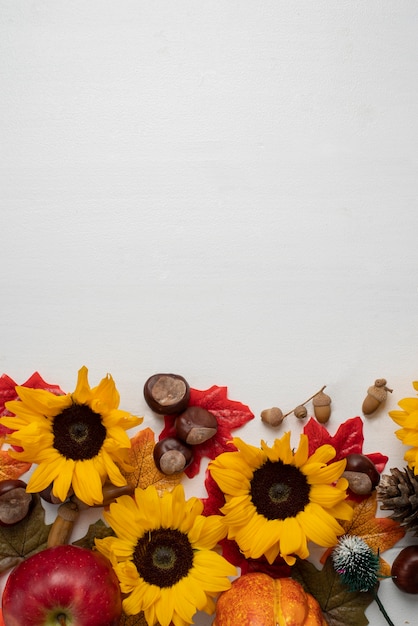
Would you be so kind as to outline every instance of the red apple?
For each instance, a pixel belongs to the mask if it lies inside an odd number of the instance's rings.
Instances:
[[[108,560],[100,553],[72,545],[58,545],[39,552],[19,564],[10,574],[3,593],[2,602],[3,618],[6,626],[117,626],[121,613],[121,594],[118,580]]]

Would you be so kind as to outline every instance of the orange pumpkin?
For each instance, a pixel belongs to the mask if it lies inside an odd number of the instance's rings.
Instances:
[[[231,588],[220,595],[217,601],[215,619],[212,626],[277,626],[326,626],[327,623],[324,618],[319,604],[313,596],[305,592],[301,585],[296,581],[290,578],[284,578],[274,579],[263,573],[250,573],[241,576],[233,582]]]

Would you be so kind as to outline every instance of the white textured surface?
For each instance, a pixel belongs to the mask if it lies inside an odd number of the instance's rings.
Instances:
[[[109,370],[120,388],[123,407],[146,416],[144,424],[161,429],[142,401],[142,384],[157,371],[182,372],[196,389],[227,384],[231,397],[250,405],[257,417],[241,434],[253,443],[276,436],[262,427],[258,417],[260,410],[276,403],[288,410],[326,384],[334,403],[330,431],[347,418],[359,414],[364,392],[376,377],[385,376],[394,390],[385,408],[394,408],[399,399],[412,393],[411,381],[418,378],[417,184],[417,53],[418,5],[413,1],[222,2],[74,1],[0,0],[0,203],[1,249],[0,370],[22,383],[34,370],[71,392],[79,366],[87,364],[94,384]],[[391,455],[388,466],[401,465],[404,448],[393,436],[394,426],[384,411],[365,423],[365,452],[378,451]],[[380,587],[397,625],[415,622],[416,599],[400,594],[388,580]],[[374,606],[367,613],[372,626],[386,623]],[[296,435],[300,425],[288,420]],[[200,615],[196,624],[211,623]]]

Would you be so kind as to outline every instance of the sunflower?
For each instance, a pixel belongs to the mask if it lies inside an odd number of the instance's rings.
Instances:
[[[119,410],[119,394],[110,375],[102,379],[98,386],[90,388],[87,377],[88,371],[86,367],[79,369],[76,389],[72,394],[56,395],[48,391],[17,386],[16,390],[20,400],[6,402],[6,408],[13,413],[14,417],[3,417],[0,422],[13,430],[6,440],[12,445],[20,447],[23,451],[9,450],[9,454],[16,459],[38,464],[27,485],[28,492],[39,492],[51,485],[53,495],[64,501],[72,490],[79,499],[89,505],[102,504],[102,486],[107,478],[117,486],[127,485],[116,462],[123,468],[129,469],[125,458],[131,443],[126,430],[142,422],[142,418],[135,417],[127,412]]]
[[[410,468],[414,470],[414,474],[418,475],[418,398],[404,398],[397,403],[403,410],[393,410],[388,413],[395,423],[403,427],[395,432],[396,436],[406,445],[413,447],[405,452],[404,458],[407,462]],[[418,380],[413,383],[414,389],[418,391]]]
[[[271,565],[279,555],[291,566],[295,561],[295,554],[305,560],[309,555],[307,542],[312,541],[323,547],[333,547],[337,542],[337,537],[345,532],[336,519],[352,519],[352,508],[345,500],[348,483],[341,475],[345,468],[345,459],[326,465],[335,455],[335,449],[329,445],[322,445],[309,457],[308,453],[309,441],[307,435],[301,434],[299,448],[294,453],[290,446],[290,431],[269,448],[264,441],[259,448],[247,444],[237,437],[232,441],[239,450],[222,454],[209,464],[210,473],[224,493],[226,504],[221,508],[229,539],[234,539],[246,558],[258,558],[264,555]]]
[[[230,587],[229,576],[236,576],[236,568],[211,549],[226,535],[221,516],[214,515],[207,517],[202,516],[203,503],[195,496],[186,501],[182,485],[177,485],[172,492],[165,491],[160,497],[154,485],[144,490],[137,488],[133,496],[120,496],[103,515],[117,536],[96,540],[96,547],[111,561],[120,582],[121,591],[128,596],[122,601],[126,615],[135,615],[143,611],[148,625],[153,626],[158,622],[163,626],[167,626],[172,622],[177,626],[189,626],[196,611],[202,610],[210,614],[214,612],[214,596]]]

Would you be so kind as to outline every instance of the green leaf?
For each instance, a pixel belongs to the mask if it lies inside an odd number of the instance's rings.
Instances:
[[[300,583],[308,593],[314,596],[319,603],[329,626],[367,626],[369,622],[364,613],[366,609],[374,599],[373,595],[368,592],[352,592],[341,581],[340,577],[334,569],[332,563],[332,559],[328,557],[322,570],[318,570],[313,564],[305,560],[298,559],[292,569],[292,577]]]
[[[3,572],[15,566],[28,557],[46,548],[48,536],[51,525],[45,525],[45,511],[43,507],[39,496],[35,493],[34,498],[35,503],[29,515],[22,521],[12,526],[6,527],[0,527],[0,572]]]
[[[106,525],[103,520],[99,519],[95,523],[90,525],[87,532],[85,536],[78,540],[72,544],[78,546],[92,550],[95,546],[94,540],[97,538],[103,538],[109,536],[115,536],[113,529]]]

